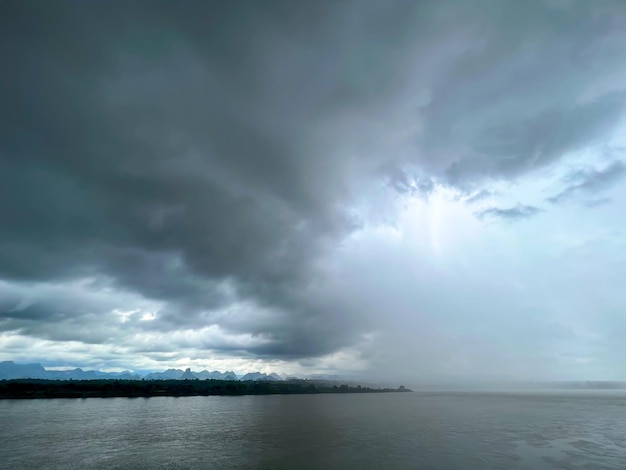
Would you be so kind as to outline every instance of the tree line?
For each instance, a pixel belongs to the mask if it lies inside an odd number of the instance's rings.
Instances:
[[[127,397],[180,396],[243,395],[292,394],[339,393],[378,393],[411,391],[401,386],[397,389],[364,387],[360,385],[318,383],[302,380],[281,382],[265,381],[237,381],[209,379],[205,380],[122,380],[116,379],[82,380],[13,379],[0,381],[0,399],[45,398]]]

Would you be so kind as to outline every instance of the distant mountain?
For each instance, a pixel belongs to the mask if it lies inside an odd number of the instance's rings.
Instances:
[[[116,378],[122,380],[141,380],[142,376],[138,374],[134,374],[129,371],[123,371],[125,372],[117,373],[110,373],[105,377],[108,378]]]
[[[251,373],[247,373],[239,379],[242,381],[273,381],[282,380],[281,377],[274,373],[269,375],[264,373],[256,372]]]
[[[181,380],[194,380],[198,378],[192,373],[190,368],[187,368],[184,372],[178,379]]]
[[[230,371],[223,372],[221,380],[239,380],[239,378],[234,372]]]
[[[80,368],[69,370],[56,370],[46,371],[46,378],[60,380],[67,380],[71,379],[78,380],[84,380],[95,379],[100,378],[96,371],[85,371]]]
[[[268,381],[280,381],[285,379],[276,373],[267,374],[259,372],[248,373],[240,377],[233,371],[222,372],[215,370],[210,372],[206,370],[195,372],[189,368],[185,370],[179,369],[171,369],[161,372],[150,372],[145,374],[137,374],[129,371],[115,372],[104,372],[77,368],[66,370],[47,370],[40,364],[16,364],[12,361],[0,362],[0,380],[28,378],[59,380],[84,380],[105,379],[138,380],[144,379],[149,380],[193,380],[197,379],[204,380],[210,379],[217,380]]]
[[[205,380],[209,379],[220,380],[239,380],[238,376],[232,371],[221,372],[216,370],[210,372],[205,370],[199,372],[191,371],[189,368],[184,371],[180,369],[169,369],[163,372],[153,372],[145,375],[145,380],[175,380],[196,379]]]
[[[88,380],[104,378],[136,380],[142,377],[129,371],[119,372],[109,372],[111,373],[90,370],[86,371],[80,368],[68,370],[47,370],[40,364],[16,364],[11,361],[0,362],[0,379],[37,378],[41,379],[62,380]]]
[[[180,378],[184,371],[180,369],[169,369],[163,372],[155,372],[147,374],[145,377],[146,380],[175,380]]]
[[[205,370],[198,372],[192,372],[198,379],[207,380],[205,379],[228,380],[238,380],[237,375],[233,372],[230,371],[222,372],[215,370],[210,372]]]
[[[195,377],[199,379],[204,380],[212,378],[211,376],[211,372],[207,371],[208,370],[204,370],[199,372],[194,372]]]
[[[46,378],[47,372],[42,366],[41,364],[22,364],[20,365],[16,364],[12,361],[4,361],[0,363],[0,376],[5,379],[30,378]]]

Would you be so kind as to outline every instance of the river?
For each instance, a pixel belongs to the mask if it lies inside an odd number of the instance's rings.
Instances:
[[[626,394],[618,391],[470,393],[420,393],[289,395],[227,397],[182,397],[0,400],[0,469],[152,469],[157,468],[216,469],[525,469],[626,468]]]

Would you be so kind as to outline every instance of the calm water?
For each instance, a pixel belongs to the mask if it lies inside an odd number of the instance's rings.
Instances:
[[[537,393],[518,394],[392,394],[154,398],[135,398],[27,400],[0,400],[0,467],[30,469],[153,468],[268,469],[389,468],[394,469],[541,468],[626,468],[626,394],[615,392]]]

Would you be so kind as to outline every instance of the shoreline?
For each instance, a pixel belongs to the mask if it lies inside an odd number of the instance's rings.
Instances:
[[[207,380],[118,380],[114,379],[78,380],[16,379],[0,381],[0,399],[90,398],[131,398],[167,396],[177,397],[194,396],[235,396],[258,395],[278,395],[352,393],[396,393],[413,392],[402,386],[396,389],[388,388],[375,388],[335,383],[303,381],[254,381],[227,381],[211,379]]]

